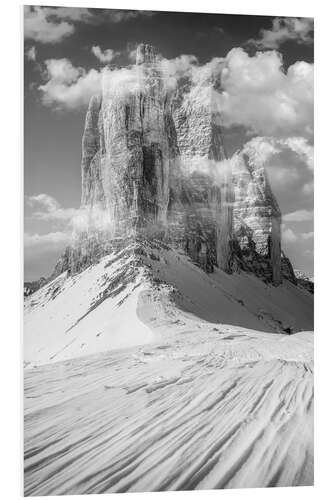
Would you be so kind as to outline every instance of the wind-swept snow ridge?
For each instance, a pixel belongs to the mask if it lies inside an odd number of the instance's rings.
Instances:
[[[152,344],[53,364],[25,371],[25,495],[85,494],[115,492],[313,485],[313,335],[309,332],[301,332],[291,336],[258,332],[236,327],[189,321],[181,326],[181,334]]]
[[[78,275],[69,276],[65,272],[30,297],[25,304],[25,363],[42,364],[108,350],[147,342],[153,337],[150,329],[141,322],[136,313],[137,304],[142,291],[150,287],[150,283],[145,279],[144,269],[136,266],[132,245],[120,251],[112,253],[102,259],[99,263],[89,267]]]

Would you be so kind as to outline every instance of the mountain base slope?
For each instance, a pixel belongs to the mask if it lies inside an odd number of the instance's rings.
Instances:
[[[201,322],[206,322],[209,329],[211,323],[219,325],[231,325],[273,333],[290,333],[313,329],[313,295],[287,281],[277,287],[265,283],[253,275],[242,272],[231,275],[217,269],[208,275],[185,255],[159,243],[145,242],[126,246],[106,256],[77,275],[62,274],[25,299],[25,324],[24,359],[27,367],[35,366],[110,350],[148,343],[158,339],[178,334],[182,329],[182,324]]]

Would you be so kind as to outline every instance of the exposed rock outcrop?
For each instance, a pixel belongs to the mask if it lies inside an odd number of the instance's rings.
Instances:
[[[256,254],[264,259],[260,266],[264,276],[275,284],[279,284],[281,280],[281,212],[271,189],[264,167],[246,155],[236,155],[232,171],[235,196],[234,209],[234,233],[245,260],[256,260]]]
[[[136,64],[122,87],[109,70],[104,73],[102,96],[92,98],[88,109],[82,143],[82,206],[90,216],[85,231],[80,230],[76,235],[73,247],[69,248],[57,266],[58,271],[67,269],[74,273],[106,252],[105,243],[120,237],[161,237],[174,246],[182,248],[208,272],[216,265],[227,271],[231,271],[231,258],[233,186],[231,180],[231,171],[225,157],[222,141],[223,135],[221,127],[217,125],[212,106],[200,105],[197,100],[190,99],[185,87],[171,90],[167,85],[154,49],[150,46],[142,44],[138,47]],[[103,220],[101,225],[95,223],[101,212]],[[212,92],[211,88],[204,86],[204,92]]]
[[[171,115],[170,102],[156,60],[153,48],[142,44],[138,50],[136,67],[128,77],[132,79],[123,86],[121,82],[115,81],[112,72],[106,71],[103,78],[102,98],[93,97],[89,105],[83,139],[82,166],[82,205],[93,210],[106,210],[105,227],[112,237],[119,236],[126,236],[158,226],[162,229],[166,226],[166,216],[169,199],[169,171],[174,167],[176,149],[170,129]]]
[[[298,286],[304,288],[312,294],[314,294],[314,284],[313,277],[308,275],[302,271],[295,268],[294,272],[295,278],[296,276]]]
[[[223,143],[223,131],[214,108],[214,95],[213,82],[204,81],[193,90],[188,84],[184,84],[178,89],[174,100],[173,113],[179,151],[182,178],[181,195],[170,208],[169,222],[173,220],[175,213],[181,212],[185,218],[185,222],[182,227],[185,238],[185,247],[187,252],[195,261],[202,262],[207,270],[212,270],[214,265],[228,272],[231,272],[231,246],[233,226],[233,201],[234,197],[230,166],[226,158]],[[179,198],[183,202],[179,208]]]
[[[282,275],[293,281],[293,275],[284,259],[281,263],[281,213],[271,189],[263,165],[245,154],[239,154],[228,160],[224,151],[222,121],[214,103],[215,83],[210,77],[195,85],[186,79],[173,88],[169,85],[153,47],[142,44],[138,47],[136,65],[115,75],[113,71],[106,70],[103,78],[102,95],[93,97],[88,108],[82,142],[82,208],[86,215],[84,225],[75,232],[73,243],[58,262],[53,276],[65,271],[75,273],[96,262],[124,239],[156,238],[184,251],[206,271],[213,271],[215,265],[227,272],[244,269],[275,285],[281,282]]]
[[[47,279],[43,277],[41,277],[41,278],[35,281],[29,282],[24,282],[24,297],[28,297],[29,296],[37,290],[39,289],[47,283]]]

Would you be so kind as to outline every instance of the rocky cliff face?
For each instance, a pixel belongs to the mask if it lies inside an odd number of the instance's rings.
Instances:
[[[230,169],[224,166],[225,157],[222,141],[223,133],[216,123],[211,107],[198,105],[196,100],[191,100],[190,89],[179,88],[171,92],[167,85],[153,47],[143,44],[138,47],[136,67],[123,87],[115,80],[113,73],[107,71],[104,75],[102,96],[93,96],[88,109],[82,143],[82,207],[88,215],[86,227],[76,234],[73,247],[69,248],[57,265],[56,273],[67,268],[73,273],[90,264],[107,252],[109,243],[117,238],[140,237],[161,237],[173,246],[182,248],[197,262],[208,271],[217,265],[230,272],[230,244],[232,237],[232,212],[233,190]],[[220,169],[219,180],[213,173]],[[206,86],[203,91],[211,92],[210,88]]]
[[[41,278],[35,281],[29,282],[24,282],[23,293],[24,291],[24,296],[25,298],[29,296],[36,291],[42,287],[47,283],[47,279],[43,277],[41,277]]]
[[[135,67],[120,74],[122,80],[116,79],[112,71],[105,71],[101,96],[92,97],[87,113],[82,143],[82,208],[86,214],[85,224],[75,234],[73,245],[67,249],[57,265],[55,275],[65,270],[75,273],[96,262],[124,239],[157,238],[176,248],[181,248],[206,271],[213,271],[214,265],[230,273],[240,268],[253,272],[265,280],[277,284],[281,282],[280,211],[269,184],[264,168],[245,155],[238,155],[231,161],[227,159],[224,151],[222,121],[214,106],[214,82],[207,79],[195,85],[186,80],[170,91],[154,49],[142,43],[137,50],[137,59]]]
[[[185,237],[185,247],[190,256],[196,261],[202,262],[206,270],[212,270],[215,265],[226,271],[231,272],[231,245],[233,225],[233,189],[230,166],[226,159],[223,144],[223,132],[218,123],[213,103],[213,89],[212,82],[203,81],[194,88],[185,83],[178,89],[174,99],[173,114],[179,152],[182,179],[180,196],[170,208],[170,220],[174,219],[174,214],[179,211],[184,214],[185,220],[182,230]],[[179,198],[183,202],[179,209]]]
[[[115,80],[112,72],[106,70],[103,80],[103,89],[101,98],[93,97],[89,105],[83,138],[82,169],[82,205],[94,211],[102,210],[106,212],[106,228],[112,237],[119,236],[126,236],[158,226],[163,230],[166,225],[166,217],[169,198],[169,172],[174,169],[176,148],[170,127],[172,121],[169,98],[156,60],[153,47],[143,45],[138,48],[137,63],[130,82],[126,81],[126,86]]]
[[[271,189],[264,167],[245,154],[235,156],[232,172],[235,196],[234,207],[234,234],[239,244],[244,260],[256,260],[256,253],[261,263],[261,273],[269,280],[276,284],[280,284],[281,278],[281,212]]]

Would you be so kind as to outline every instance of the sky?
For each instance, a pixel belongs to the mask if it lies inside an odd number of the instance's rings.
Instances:
[[[70,224],[80,205],[81,189],[81,143],[86,110],[90,97],[99,90],[103,67],[119,68],[133,64],[133,51],[140,42],[153,44],[176,76],[180,74],[214,69],[221,72],[224,91],[219,103],[223,117],[224,145],[229,158],[239,149],[249,153],[265,165],[275,195],[282,211],[282,248],[296,268],[313,274],[313,20],[308,18],[280,18],[257,16],[93,9],[79,8],[26,6],[24,12],[24,112],[25,280],[30,281],[51,273],[59,256],[70,240]]]

